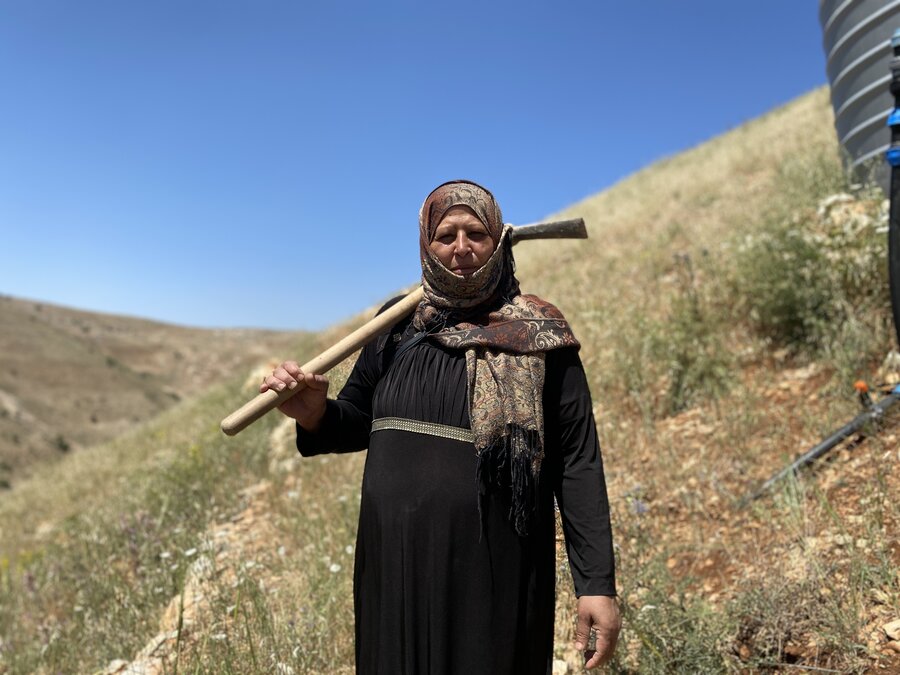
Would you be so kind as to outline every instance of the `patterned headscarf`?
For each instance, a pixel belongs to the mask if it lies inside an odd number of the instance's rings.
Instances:
[[[421,256],[425,296],[412,320],[417,330],[432,333],[431,338],[445,347],[465,350],[467,373],[467,393],[471,425],[475,440],[480,510],[483,496],[496,487],[510,487],[512,500],[509,518],[519,535],[524,535],[534,507],[539,473],[544,454],[544,434],[542,396],[546,350],[579,345],[559,309],[535,296],[521,294],[515,277],[509,224],[504,226],[500,209],[491,193],[476,183],[460,180],[442,184],[426,198],[419,215]],[[459,276],[446,268],[429,247],[439,222],[450,208],[460,205],[469,207],[484,224],[496,247],[487,262],[470,276]]]

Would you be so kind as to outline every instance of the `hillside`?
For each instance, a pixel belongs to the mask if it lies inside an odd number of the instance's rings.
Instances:
[[[192,397],[199,391],[276,353],[297,340],[297,335],[261,330],[209,330],[183,327],[139,319],[76,310],[45,303],[0,296],[0,486],[9,486],[26,474],[30,465],[58,459],[60,455],[113,438],[139,423],[150,419],[183,398]]]
[[[894,347],[885,276],[886,206],[881,195],[847,182],[840,169],[827,90],[817,90],[698,147],[655,164],[556,215],[585,217],[591,234],[586,242],[527,242],[515,249],[522,287],[558,304],[574,325],[591,385],[613,513],[621,604],[625,622],[612,672],[900,672],[900,485],[897,412],[840,447],[812,470],[784,482],[756,501],[744,500],[761,482],[859,411],[853,380],[867,379],[875,395],[900,378],[895,366],[881,363]],[[236,373],[226,382],[116,439],[39,468],[0,504],[0,672],[353,672],[352,565],[363,453],[298,460],[289,422],[270,415],[233,439],[220,435],[217,421],[252,393],[258,374]],[[560,550],[554,672],[579,672],[572,646],[574,602],[564,556]],[[360,323],[359,317],[319,335],[300,336],[291,353],[307,358]],[[349,362],[331,375],[334,393],[349,372]]]

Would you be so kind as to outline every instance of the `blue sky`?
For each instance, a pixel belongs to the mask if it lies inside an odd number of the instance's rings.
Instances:
[[[508,223],[530,223],[603,189],[651,162],[699,143],[826,83],[817,4],[811,0],[698,1],[380,2],[7,0],[0,9],[0,293],[192,325],[319,329],[382,299],[419,278],[416,219],[421,200],[438,183],[461,176],[482,182],[496,194]]]

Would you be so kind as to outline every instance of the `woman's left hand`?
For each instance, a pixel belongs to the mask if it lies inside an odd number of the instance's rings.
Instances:
[[[603,665],[611,659],[615,649],[621,625],[621,620],[616,598],[608,596],[583,596],[578,599],[577,606],[577,619],[575,635],[575,646],[578,651],[583,651],[585,659],[585,669],[591,669]],[[592,629],[596,636],[596,644],[593,650],[588,649],[589,636]]]

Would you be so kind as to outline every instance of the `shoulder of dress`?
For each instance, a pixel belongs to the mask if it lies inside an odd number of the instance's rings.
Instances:
[[[399,341],[400,337],[411,321],[411,316],[405,316],[393,324],[389,330],[376,338],[374,342],[374,346],[376,353],[381,354],[389,344],[396,345]],[[395,304],[406,297],[406,295],[398,295],[385,303],[378,311],[376,316],[381,314]]]
[[[382,313],[406,297],[407,296],[402,294],[396,296],[392,298],[382,305],[378,311],[377,310],[376,316]]]

